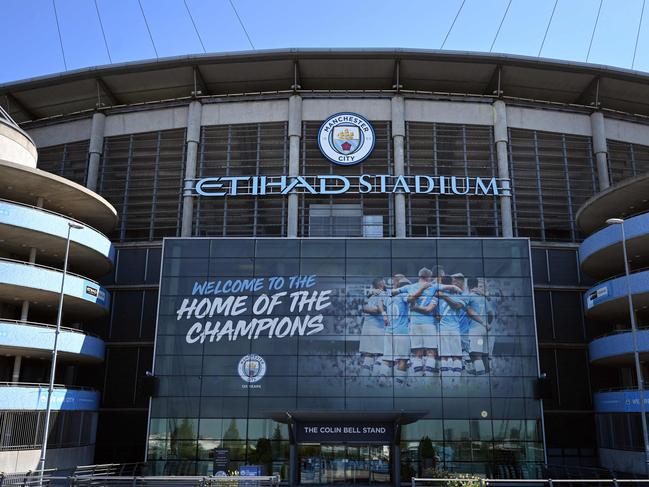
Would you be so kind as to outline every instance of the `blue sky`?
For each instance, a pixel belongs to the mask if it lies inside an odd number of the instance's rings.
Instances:
[[[352,2],[305,0],[233,0],[256,49],[303,47],[390,47],[439,49],[463,0],[356,0]],[[0,0],[0,83],[64,71],[64,63],[60,45],[52,0]],[[631,68],[643,0],[603,0],[588,62]],[[68,70],[110,63],[102,35],[94,0],[55,0]],[[559,0],[540,56],[585,62],[600,0]],[[155,58],[155,53],[137,0],[96,0],[103,24],[113,63]],[[513,0],[494,46],[494,52],[537,56],[556,0]],[[173,56],[203,52],[202,48],[182,0],[141,0],[159,57]],[[451,50],[488,51],[510,0],[467,0],[443,48]],[[242,51],[251,48],[228,0],[186,0],[208,52]],[[647,1],[640,32],[634,70],[649,71],[649,1]]]

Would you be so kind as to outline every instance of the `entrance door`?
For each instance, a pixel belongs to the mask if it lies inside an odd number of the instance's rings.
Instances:
[[[324,484],[351,485],[359,486],[364,485],[389,484],[391,480],[390,467],[390,447],[386,445],[369,445],[335,444],[331,445],[321,444],[315,445],[298,445],[298,467],[300,484]]]

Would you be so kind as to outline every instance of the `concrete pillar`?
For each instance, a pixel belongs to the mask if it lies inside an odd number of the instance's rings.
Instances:
[[[93,113],[89,146],[89,152],[88,169],[86,183],[86,187],[92,191],[96,191],[98,179],[100,158],[103,152],[105,125],[106,116],[100,112]]]
[[[20,320],[23,321],[27,321],[28,319],[29,306],[30,304],[28,300],[25,300],[22,302]],[[28,261],[31,264],[35,264],[36,260],[37,249],[32,247],[30,250]]]
[[[610,187],[610,180],[609,176],[607,155],[608,153],[604,117],[601,112],[593,112],[590,117],[591,123],[591,130],[593,150],[596,160],[597,171],[600,191]]]
[[[12,382],[19,382],[20,380],[20,374],[22,357],[17,355],[14,359],[13,369],[12,374]]]
[[[396,486],[401,486],[401,454],[400,445],[397,441],[392,447],[392,452],[393,480],[392,484]]]
[[[498,177],[510,187],[509,179],[508,154],[508,137],[506,107],[505,103],[501,100],[497,100],[493,103],[494,129],[494,140],[496,147]],[[513,231],[511,199],[511,195],[509,193],[500,195],[500,209],[502,232],[502,237],[513,237]]]
[[[289,158],[288,177],[299,175],[300,145],[302,130],[302,98],[298,95],[292,95],[289,99],[288,133],[289,141]],[[287,223],[287,236],[295,239],[298,235],[298,194],[291,192],[288,196]]]
[[[297,484],[298,464],[298,459],[297,444],[293,441],[292,441],[289,448],[289,487],[295,487]]]
[[[183,194],[183,206],[181,232],[181,237],[190,237],[192,234],[193,218],[193,196],[194,181],[196,177],[198,148],[200,141],[200,135],[202,111],[202,104],[198,101],[192,101],[189,106],[187,119],[186,148],[185,180]]]
[[[405,174],[405,157],[404,153],[405,129],[405,103],[402,96],[396,95],[391,100],[391,123],[393,144],[394,162],[394,176],[402,176]],[[395,236],[398,238],[406,238],[406,212],[405,195],[401,190],[395,194]]]

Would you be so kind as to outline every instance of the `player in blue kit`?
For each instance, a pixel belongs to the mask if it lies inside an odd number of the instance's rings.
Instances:
[[[360,376],[376,376],[380,375],[381,362],[377,359],[383,354],[385,329],[389,323],[388,311],[389,303],[389,298],[386,288],[386,284],[384,278],[375,278],[372,284],[372,289],[369,293],[367,301],[363,308],[364,314],[361,336],[359,344],[359,351],[361,354],[362,360]]]
[[[486,295],[484,288],[484,284],[478,278],[469,278],[467,282],[469,302],[466,307],[470,311],[469,348],[469,353],[472,365],[473,372],[477,375],[483,375],[489,371],[488,352],[488,344],[487,333],[490,329],[492,323],[495,316],[489,305],[489,299]]]
[[[461,310],[467,306],[468,298],[459,293],[452,296],[441,290],[436,293],[438,300],[436,313],[439,319],[439,353],[441,360],[441,365],[440,370],[443,375],[460,376],[462,369],[462,349],[460,329],[461,314]]]
[[[388,315],[389,319],[389,324],[386,328],[384,343],[383,359],[387,376],[390,369],[392,367],[396,385],[407,385],[408,363],[410,352],[410,310],[407,295],[397,293],[396,295],[390,298],[389,311]],[[393,287],[393,291],[411,284],[411,283],[404,275],[398,274],[392,278]]]
[[[437,267],[437,277],[432,270],[424,267],[418,271],[419,282],[397,289],[398,294],[407,294],[410,305],[410,324],[411,348],[414,354],[412,361],[412,369],[413,375],[422,376],[438,372],[437,359],[439,346],[437,321],[434,313],[437,302],[434,294],[440,289],[454,293],[461,291],[454,286],[439,283],[439,279],[443,274],[443,268]]]

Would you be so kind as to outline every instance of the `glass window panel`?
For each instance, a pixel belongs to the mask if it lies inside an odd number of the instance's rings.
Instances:
[[[557,250],[553,249],[548,251],[548,255],[550,272],[550,280],[553,285],[571,285],[578,286],[579,284],[577,264],[577,252],[572,250]]]

